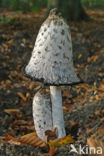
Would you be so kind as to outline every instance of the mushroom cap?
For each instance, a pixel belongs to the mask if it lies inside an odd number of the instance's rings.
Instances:
[[[51,10],[49,15],[45,22],[42,25],[39,31],[31,57],[29,62],[25,69],[26,74],[35,80],[43,81],[45,84],[54,85],[69,85],[80,82],[79,78],[76,75],[74,69],[72,54],[72,46],[71,35],[69,27],[62,17],[60,13],[59,14],[56,8]]]

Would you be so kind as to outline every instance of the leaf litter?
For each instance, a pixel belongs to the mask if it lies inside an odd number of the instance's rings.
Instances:
[[[9,22],[11,23],[4,23],[0,24],[0,39],[1,43],[0,48],[0,94],[1,102],[0,109],[2,110],[0,113],[0,122],[1,126],[0,135],[0,143],[3,143],[2,146],[6,146],[6,142],[20,146],[24,143],[35,146],[37,142],[38,147],[45,145],[42,141],[37,138],[35,133],[31,110],[32,106],[32,99],[35,93],[41,88],[42,84],[38,82],[35,82],[24,76],[23,72],[23,68],[28,61],[40,26],[42,17],[44,10],[39,14],[24,14],[18,15]],[[104,41],[104,31],[103,27],[104,21],[104,11],[88,10],[88,14],[95,19],[91,22],[70,22],[73,44],[73,55],[76,73],[80,76],[84,83],[75,86],[69,87],[63,87],[63,106],[65,117],[65,125],[68,139],[69,134],[74,135],[73,137],[76,137],[75,144],[89,144],[87,145],[93,144],[95,147],[95,143],[103,146],[103,141],[96,138],[96,135],[104,136],[102,132],[104,124],[104,58],[104,49],[103,45]],[[50,150],[48,154],[53,155],[63,155],[69,155],[69,146],[65,145],[60,147],[55,147],[63,142],[57,141],[55,142],[56,146],[50,146]],[[48,150],[42,151],[37,148],[37,155],[43,155]],[[30,146],[24,146],[25,155],[27,150],[31,149]],[[12,13],[4,12],[5,15],[12,17]],[[49,92],[49,88],[46,86],[46,92]],[[54,144],[54,140],[50,143]],[[20,150],[22,152],[20,147],[19,151]],[[2,16],[1,12],[0,16]]]

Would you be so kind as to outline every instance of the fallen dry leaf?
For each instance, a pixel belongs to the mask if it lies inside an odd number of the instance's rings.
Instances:
[[[58,147],[66,144],[74,143],[75,141],[71,135],[70,134],[66,136],[65,137],[53,140],[49,140],[49,144],[50,148],[52,146]]]
[[[92,59],[91,57],[88,57],[87,60],[88,63],[90,63]]]
[[[35,84],[35,82],[31,82],[29,86],[29,89],[33,90],[32,89],[34,88]]]
[[[104,92],[104,80],[102,80],[99,85],[99,88],[98,89]]]
[[[56,148],[55,146],[51,146],[48,154],[45,155],[48,156],[54,156],[54,155]]]
[[[31,95],[28,91],[26,94],[26,99],[28,99],[32,96]]]
[[[79,54],[78,57],[78,59],[81,59],[82,58],[82,54]]]
[[[22,112],[18,109],[5,109],[4,112],[5,112],[12,116],[17,116],[15,117],[21,118],[22,116]]]
[[[32,146],[45,147],[46,147],[46,143],[39,138],[35,132],[31,133],[30,133],[23,136],[19,139],[19,143],[20,142],[23,144],[27,144]]]
[[[93,154],[96,156],[104,156],[104,126],[100,128],[97,130],[97,132],[87,139],[87,143],[90,149],[90,147],[95,147],[96,150],[99,146],[102,150],[102,154],[96,154],[98,153],[94,154],[93,151],[93,149],[91,154]]]
[[[65,90],[62,95],[63,96],[68,97],[72,96],[71,95],[69,90]]]
[[[93,57],[93,61],[96,62],[99,57],[98,55],[94,56]]]
[[[0,137],[0,143],[3,143],[5,138],[1,136]]]
[[[43,86],[38,86],[33,89],[36,91],[37,91]]]
[[[18,141],[19,140],[13,137],[8,134],[5,136],[5,141],[6,141],[11,144],[19,145],[22,144]]]
[[[26,97],[24,96],[22,92],[18,92],[17,94],[22,100],[26,101]]]
[[[20,125],[26,125],[27,123],[27,121],[23,120],[16,120],[13,122],[13,126]]]
[[[73,108],[73,104],[69,103],[64,104],[66,103],[64,103],[63,110],[71,112]]]
[[[50,147],[49,152],[49,153],[45,155],[48,156],[53,156],[55,152],[56,148],[57,147],[67,144],[74,143],[75,141],[70,134],[66,136],[65,137],[53,140],[49,140],[48,145],[49,143],[49,149]]]
[[[22,106],[24,107],[25,106],[28,104],[28,101],[24,101],[22,98],[21,101],[20,101]]]
[[[51,91],[48,89],[45,90],[47,94],[48,93]]]

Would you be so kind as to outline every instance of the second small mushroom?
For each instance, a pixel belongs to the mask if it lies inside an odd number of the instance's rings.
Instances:
[[[39,31],[31,57],[28,65],[26,66],[25,70],[26,74],[33,78],[34,80],[38,80],[43,82],[44,84],[48,84],[50,87],[50,94],[51,100],[48,100],[47,105],[45,103],[47,98],[40,93],[41,94],[36,94],[33,101],[33,113],[35,125],[36,130],[39,137],[44,140],[44,136],[45,130],[50,129],[56,128],[57,132],[57,137],[60,138],[65,136],[66,135],[64,123],[62,104],[61,86],[64,85],[70,85],[81,82],[80,81],[79,79],[76,75],[74,69],[72,51],[72,43],[70,31],[69,27],[56,8],[51,10],[49,15],[45,22],[42,25]],[[35,115],[39,113],[37,107],[42,109],[42,110],[46,112],[45,116],[40,118],[48,118],[41,122],[42,125],[45,120],[50,123],[46,123],[46,127],[48,128],[43,128],[44,130],[39,129],[39,123],[38,125],[40,119]],[[43,110],[43,106],[47,107],[48,111]],[[39,103],[41,103],[40,106],[39,105],[38,107]],[[48,115],[46,114],[49,113]]]

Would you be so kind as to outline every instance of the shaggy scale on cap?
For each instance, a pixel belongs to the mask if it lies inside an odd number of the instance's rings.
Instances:
[[[74,70],[72,54],[72,46],[71,35],[69,27],[62,17],[60,13],[58,13],[57,9],[52,9],[54,10],[51,10],[49,15],[45,22],[42,25],[39,31],[31,57],[29,63],[26,67],[25,70],[26,74],[33,78],[34,79],[38,79],[36,80],[42,81],[46,84],[53,85],[69,85],[80,82],[79,78],[77,77]]]

